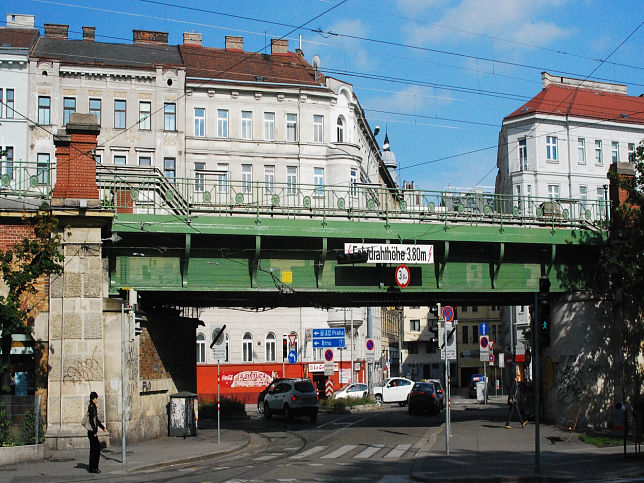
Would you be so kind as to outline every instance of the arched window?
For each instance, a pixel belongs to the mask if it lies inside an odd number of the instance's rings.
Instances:
[[[206,345],[205,342],[206,338],[203,333],[198,333],[196,340],[196,363],[206,363],[205,356],[205,349]]]
[[[274,333],[270,332],[266,335],[265,346],[265,352],[266,362],[276,362],[276,338]]]
[[[341,143],[344,142],[344,120],[342,116],[337,117],[337,142]]]
[[[242,362],[253,362],[253,339],[251,334],[247,332],[244,334],[242,342]]]

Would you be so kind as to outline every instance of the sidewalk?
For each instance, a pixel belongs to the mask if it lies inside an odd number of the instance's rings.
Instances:
[[[599,448],[579,441],[572,433],[564,431],[555,426],[540,424],[540,474],[535,473],[535,423],[530,421],[523,429],[518,421],[511,421],[512,430],[505,429],[506,403],[507,396],[490,396],[487,405],[478,405],[476,400],[457,397],[452,403],[453,417],[458,409],[458,419],[451,424],[450,456],[446,455],[445,428],[444,424],[435,440],[428,441],[427,448],[414,463],[411,474],[412,478],[419,481],[587,481],[625,479],[644,476],[644,454],[635,455],[633,446],[627,446],[627,457],[623,453],[623,447]]]
[[[122,465],[122,446],[112,446],[101,451],[100,468],[103,477],[120,477],[132,471],[138,471],[205,459],[217,455],[223,455],[235,452],[247,446],[250,441],[250,435],[243,430],[225,429],[220,430],[221,443],[217,443],[217,430],[216,423],[209,422],[207,429],[199,429],[197,436],[185,438],[175,437],[165,437],[153,440],[131,443],[126,446],[126,463]],[[88,465],[89,449],[79,449],[64,453],[65,457],[60,459],[0,466],[0,481],[27,482],[33,483],[34,479],[58,482],[92,480],[97,478],[87,471]]]

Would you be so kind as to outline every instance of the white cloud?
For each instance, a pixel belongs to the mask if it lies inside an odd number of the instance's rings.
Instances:
[[[552,14],[554,8],[563,4],[567,0],[463,0],[457,5],[444,11],[441,17],[437,19],[432,19],[432,23],[425,24],[419,23],[408,25],[407,30],[412,43],[426,44],[433,41],[459,41],[470,36],[467,32],[489,35],[516,41],[541,45],[547,44],[571,34],[554,23],[538,19],[543,16]]]
[[[380,96],[374,97],[368,100],[363,107],[370,109],[406,113],[424,112],[427,104],[431,99],[431,95],[424,89],[418,86],[411,86],[402,90],[394,92],[387,96]]]
[[[354,39],[341,36],[336,37],[334,53],[335,60],[334,65],[338,67],[346,67],[350,70],[364,70],[368,68],[373,68],[369,54],[361,45],[361,41]],[[327,30],[337,34],[344,34],[359,37],[368,37],[368,33],[366,28],[362,21],[358,19],[346,20],[341,20],[330,26]]]

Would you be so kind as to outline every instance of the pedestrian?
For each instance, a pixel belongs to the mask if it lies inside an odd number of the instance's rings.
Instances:
[[[100,449],[100,442],[97,435],[99,426],[105,432],[105,428],[98,417],[97,409],[96,402],[97,404],[98,394],[92,390],[89,397],[90,401],[88,407],[88,418],[92,429],[87,430],[90,445],[89,464],[89,473],[100,473],[99,467]]]
[[[505,427],[508,429],[512,429],[512,426],[510,424],[510,420],[515,410],[518,417],[522,427],[525,427],[528,421],[523,419],[520,410],[519,405],[520,389],[518,381],[518,376],[515,376],[512,383],[511,389],[508,395],[508,401],[507,399],[508,409],[506,419],[506,423]]]

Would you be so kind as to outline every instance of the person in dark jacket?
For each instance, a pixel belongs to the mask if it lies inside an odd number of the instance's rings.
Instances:
[[[89,420],[92,430],[87,430],[90,445],[89,466],[89,473],[100,473],[99,467],[100,449],[100,444],[97,433],[99,427],[105,432],[105,428],[98,417],[97,408],[96,403],[99,395],[95,392],[91,392],[89,397],[90,401],[88,407],[88,414]]]
[[[522,427],[525,427],[528,421],[523,419],[520,411],[519,404],[520,390],[517,376],[516,375],[512,383],[511,389],[508,395],[508,409],[506,417],[506,423],[505,427],[508,429],[512,429],[512,426],[510,425],[510,421],[512,414],[515,410],[518,417]]]

